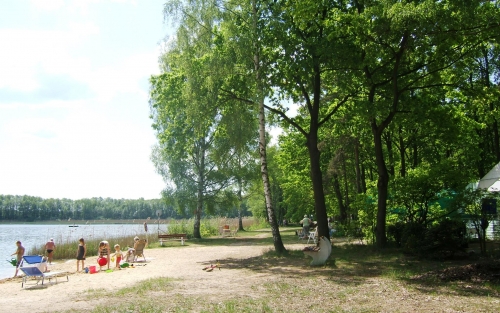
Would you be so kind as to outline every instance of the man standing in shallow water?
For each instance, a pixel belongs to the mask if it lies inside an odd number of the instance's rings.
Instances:
[[[18,272],[20,264],[25,252],[25,248],[22,246],[21,241],[16,241],[17,249],[11,256],[16,255],[17,261],[15,273],[14,277],[17,277]]]

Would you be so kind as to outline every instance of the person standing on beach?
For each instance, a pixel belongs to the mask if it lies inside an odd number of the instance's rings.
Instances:
[[[82,268],[83,271],[84,267],[84,262],[86,254],[86,246],[83,238],[79,238],[79,243],[77,251],[77,272],[79,272],[79,264],[81,260]]]
[[[56,244],[55,246],[54,240],[53,238],[49,238],[51,239],[46,243],[45,248],[47,253],[48,259],[48,263],[52,265],[53,253],[56,248]]]
[[[17,276],[20,264],[25,252],[25,248],[22,245],[21,241],[16,241],[17,249],[11,256],[16,255],[17,261],[15,273],[14,277],[16,277]]]
[[[117,258],[116,259],[115,268],[120,269],[120,263],[123,257],[123,254],[120,248],[120,245],[116,244],[115,243],[114,249],[115,247],[115,253],[113,257]]]
[[[102,241],[99,243],[98,254],[99,258],[106,258],[107,260],[107,266],[109,270],[110,264],[110,246],[108,242],[109,241]],[[103,267],[100,265],[99,263],[100,267]]]

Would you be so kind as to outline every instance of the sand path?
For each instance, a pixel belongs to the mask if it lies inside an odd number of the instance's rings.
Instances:
[[[266,279],[263,274],[241,268],[236,269],[224,268],[224,262],[220,263],[222,269],[207,273],[201,269],[220,259],[243,259],[260,255],[271,246],[255,246],[236,243],[225,246],[185,246],[150,249],[144,250],[147,260],[146,265],[120,270],[116,270],[110,273],[103,272],[92,274],[76,273],[76,260],[60,261],[50,266],[51,271],[67,271],[69,275],[69,281],[64,277],[58,277],[58,283],[46,283],[42,286],[28,285],[24,290],[21,286],[21,278],[13,278],[0,281],[0,305],[2,312],[56,312],[71,309],[86,310],[105,303],[106,299],[99,299],[99,290],[114,290],[134,285],[136,282],[150,278],[163,277],[178,279],[175,284],[176,290],[185,295],[202,293],[209,294],[216,289],[218,295],[224,294],[252,296],[252,287],[259,281]],[[97,265],[96,256],[87,258],[85,265]],[[88,297],[88,290],[95,290],[96,298]],[[34,280],[27,282],[33,284]]]

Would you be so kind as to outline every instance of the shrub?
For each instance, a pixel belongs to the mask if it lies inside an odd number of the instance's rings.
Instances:
[[[442,259],[445,258],[450,258],[463,255],[467,246],[466,233],[466,226],[464,222],[455,220],[444,219],[437,224],[430,227],[426,233],[424,251],[429,257]]]
[[[409,223],[404,226],[401,238],[401,245],[404,252],[427,258],[440,259],[445,259],[464,255],[465,249],[467,245],[465,224],[460,221],[446,219],[442,219],[439,223],[432,225],[427,228],[423,224]]]
[[[389,225],[388,224],[387,231],[388,239],[389,239],[395,242],[395,244],[399,247],[401,247],[402,243],[403,232],[406,225],[402,222],[397,222],[397,223]]]

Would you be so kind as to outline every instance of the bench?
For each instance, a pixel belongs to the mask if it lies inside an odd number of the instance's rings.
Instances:
[[[324,265],[329,257],[331,253],[332,249],[331,242],[325,237],[321,236],[317,246],[306,247],[302,250],[305,255],[311,256],[313,260],[309,265],[314,266]]]
[[[187,234],[158,234],[158,238],[160,242],[161,246],[163,246],[163,242],[174,240],[180,240],[182,245],[184,245],[184,241],[187,240]]]

